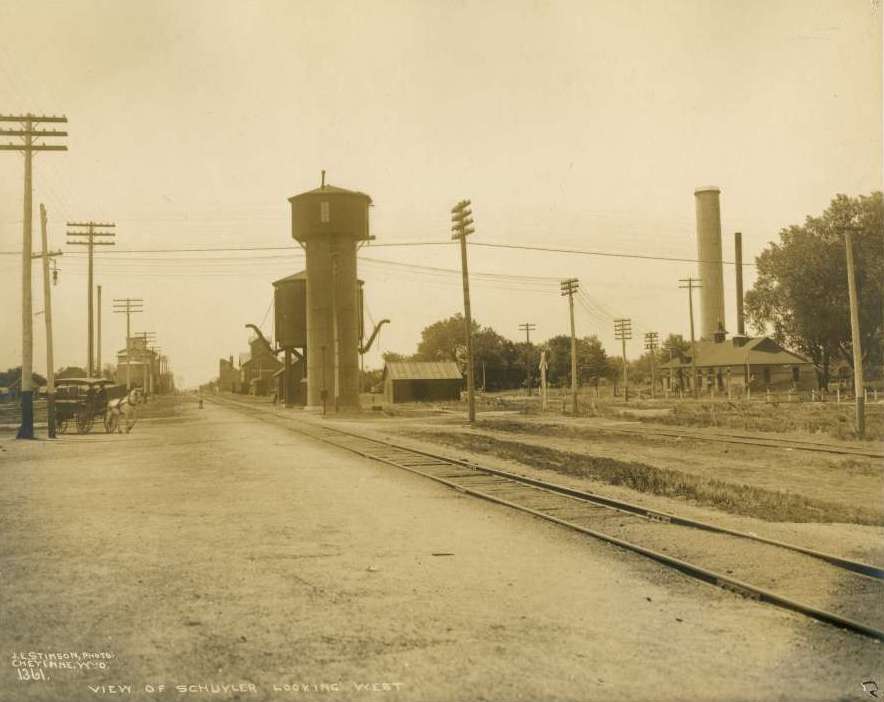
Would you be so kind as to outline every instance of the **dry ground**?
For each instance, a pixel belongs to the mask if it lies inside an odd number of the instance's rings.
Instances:
[[[856,699],[861,681],[882,674],[879,644],[690,581],[637,557],[505,508],[474,500],[419,477],[337,451],[229,409],[209,405],[202,412],[189,405],[172,422],[160,417],[141,420],[131,435],[67,436],[53,443],[0,440],[0,590],[0,644],[8,660],[0,679],[0,699],[79,701],[111,696],[88,688],[130,683],[135,699],[289,699],[516,700]],[[95,652],[110,654],[106,670],[50,670],[48,681],[22,682],[11,662],[15,653],[60,651]],[[245,692],[176,692],[175,684],[244,684]],[[164,693],[146,693],[145,685],[166,684]],[[355,684],[386,683],[374,693]],[[307,692],[284,688],[301,682]],[[303,418],[290,410],[289,422]]]

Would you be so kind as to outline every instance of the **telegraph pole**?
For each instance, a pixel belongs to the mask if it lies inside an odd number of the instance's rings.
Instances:
[[[475,423],[475,390],[471,308],[470,301],[466,237],[474,233],[472,214],[470,208],[471,200],[462,200],[451,209],[453,238],[460,241],[465,319],[465,328],[467,352],[467,383],[468,405],[468,422]]]
[[[116,232],[96,231],[102,229],[115,228],[115,223],[99,223],[91,221],[82,223],[68,222],[67,227],[78,227],[82,231],[67,231],[68,237],[73,237],[68,240],[68,245],[82,245],[88,247],[88,319],[87,368],[88,377],[94,377],[94,331],[93,314],[94,310],[93,299],[93,255],[95,246],[111,246],[115,243],[111,241],[96,241],[96,237],[114,237]]]
[[[55,409],[55,384],[53,346],[52,317],[51,295],[49,262],[50,258],[62,255],[61,251],[49,252],[48,248],[47,219],[45,207],[41,203],[40,207],[41,221],[41,233],[42,251],[40,255],[42,259],[44,302],[44,315],[46,335],[47,370],[47,399],[48,421],[48,438],[56,438]],[[53,285],[57,279],[57,271],[53,271]]]
[[[647,332],[644,336],[644,348],[650,352],[651,366],[651,396],[653,400],[655,397],[655,386],[656,364],[656,351],[658,347],[658,332]]]
[[[530,332],[536,329],[536,325],[533,323],[527,322],[519,325],[519,329],[525,332],[526,336],[526,346],[530,346]],[[530,397],[532,393],[532,384],[531,382],[532,376],[529,365],[526,379],[527,393]],[[530,348],[525,352],[530,354]]]
[[[857,293],[855,275],[854,256],[851,231],[849,227],[845,232],[846,261],[847,265],[849,295],[852,347],[853,355],[854,385],[856,409],[856,430],[857,438],[864,439],[865,433],[864,398],[863,365],[862,361],[861,338]]]
[[[131,379],[131,333],[130,318],[131,314],[143,312],[143,299],[139,298],[114,298],[113,303],[114,307],[112,312],[126,315],[126,380],[127,390],[131,391],[132,384]]]
[[[38,139],[50,137],[66,137],[68,132],[35,128],[44,123],[67,123],[67,118],[63,116],[37,116],[29,113],[25,115],[0,115],[0,122],[18,122],[18,128],[12,129],[0,128],[0,136],[20,137],[21,143],[0,144],[0,151],[23,151],[25,158],[23,212],[22,277],[22,320],[21,423],[17,435],[19,439],[34,439],[33,420],[33,331],[31,274],[32,264],[32,161],[34,153],[40,151],[67,151],[66,145],[39,143]]]
[[[624,392],[624,398],[627,403],[629,399],[628,388],[628,368],[626,354],[626,341],[632,339],[631,319],[618,319],[614,321],[615,339],[622,341],[623,376]]]
[[[561,281],[560,285],[561,291],[561,295],[569,298],[571,342],[571,384],[572,406],[572,415],[576,417],[578,411],[577,386],[577,355],[573,297],[579,287],[579,282],[577,278],[572,278]]]
[[[97,358],[96,363],[97,377],[102,377],[101,347],[102,343],[102,314],[101,310],[102,302],[102,285],[97,285],[97,330],[96,353]]]
[[[697,355],[696,350],[692,296],[692,290],[702,288],[701,280],[690,277],[686,279],[680,279],[680,289],[688,289],[689,303],[690,329],[691,343],[691,354],[692,376],[693,395],[696,400],[699,394],[696,360]]]
[[[535,330],[536,324],[527,322],[519,325],[519,330],[526,332],[526,344],[530,344],[530,332]]]

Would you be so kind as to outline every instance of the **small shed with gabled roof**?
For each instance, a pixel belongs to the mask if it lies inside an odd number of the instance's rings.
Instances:
[[[452,361],[392,361],[385,364],[383,375],[384,398],[387,403],[459,400],[463,382],[463,376],[457,364]]]

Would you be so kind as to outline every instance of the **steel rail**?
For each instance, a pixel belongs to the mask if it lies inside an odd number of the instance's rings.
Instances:
[[[457,465],[478,475],[495,475],[525,486],[645,517],[649,519],[698,528],[748,539],[799,552],[853,572],[879,579],[884,575],[879,568],[793,545],[646,509],[636,505],[482,466],[338,428],[310,423],[318,432],[307,431],[301,426],[287,428],[308,437],[351,452],[366,458],[409,471],[443,484],[460,492],[515,509],[585,534],[647,557],[696,579],[755,600],[773,605],[884,642],[884,631],[849,618],[808,605],[777,593],[573,522],[525,505],[505,499],[420,469],[422,465]],[[342,435],[355,440],[434,460],[428,464],[407,464],[392,457],[369,452],[333,439],[333,435]],[[220,404],[233,404],[250,410],[256,414],[284,418],[248,404],[225,398]]]
[[[588,492],[482,465],[463,460],[444,456],[374,437],[370,437],[338,428],[320,427],[322,429],[406,451],[507,478],[514,481],[530,485],[558,494],[566,495],[584,501],[642,516],[649,519],[698,529],[715,533],[725,534],[790,550],[819,559],[837,567],[873,578],[884,580],[884,569],[867,563],[848,559],[829,553],[741,531],[648,508],[628,502]]]
[[[585,427],[593,431],[679,438],[775,448],[827,453],[839,455],[853,455],[872,458],[884,459],[884,451],[867,450],[862,448],[846,446],[833,446],[821,443],[796,439],[792,439],[734,434],[711,433],[707,434],[669,429],[626,427]]]

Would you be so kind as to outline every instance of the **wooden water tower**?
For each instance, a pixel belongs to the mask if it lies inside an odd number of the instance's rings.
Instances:
[[[306,317],[307,407],[359,407],[359,354],[361,335],[359,313],[356,251],[360,243],[369,240],[369,207],[373,203],[367,194],[326,185],[323,171],[322,187],[289,198],[292,209],[292,236],[304,248],[306,255]]]

